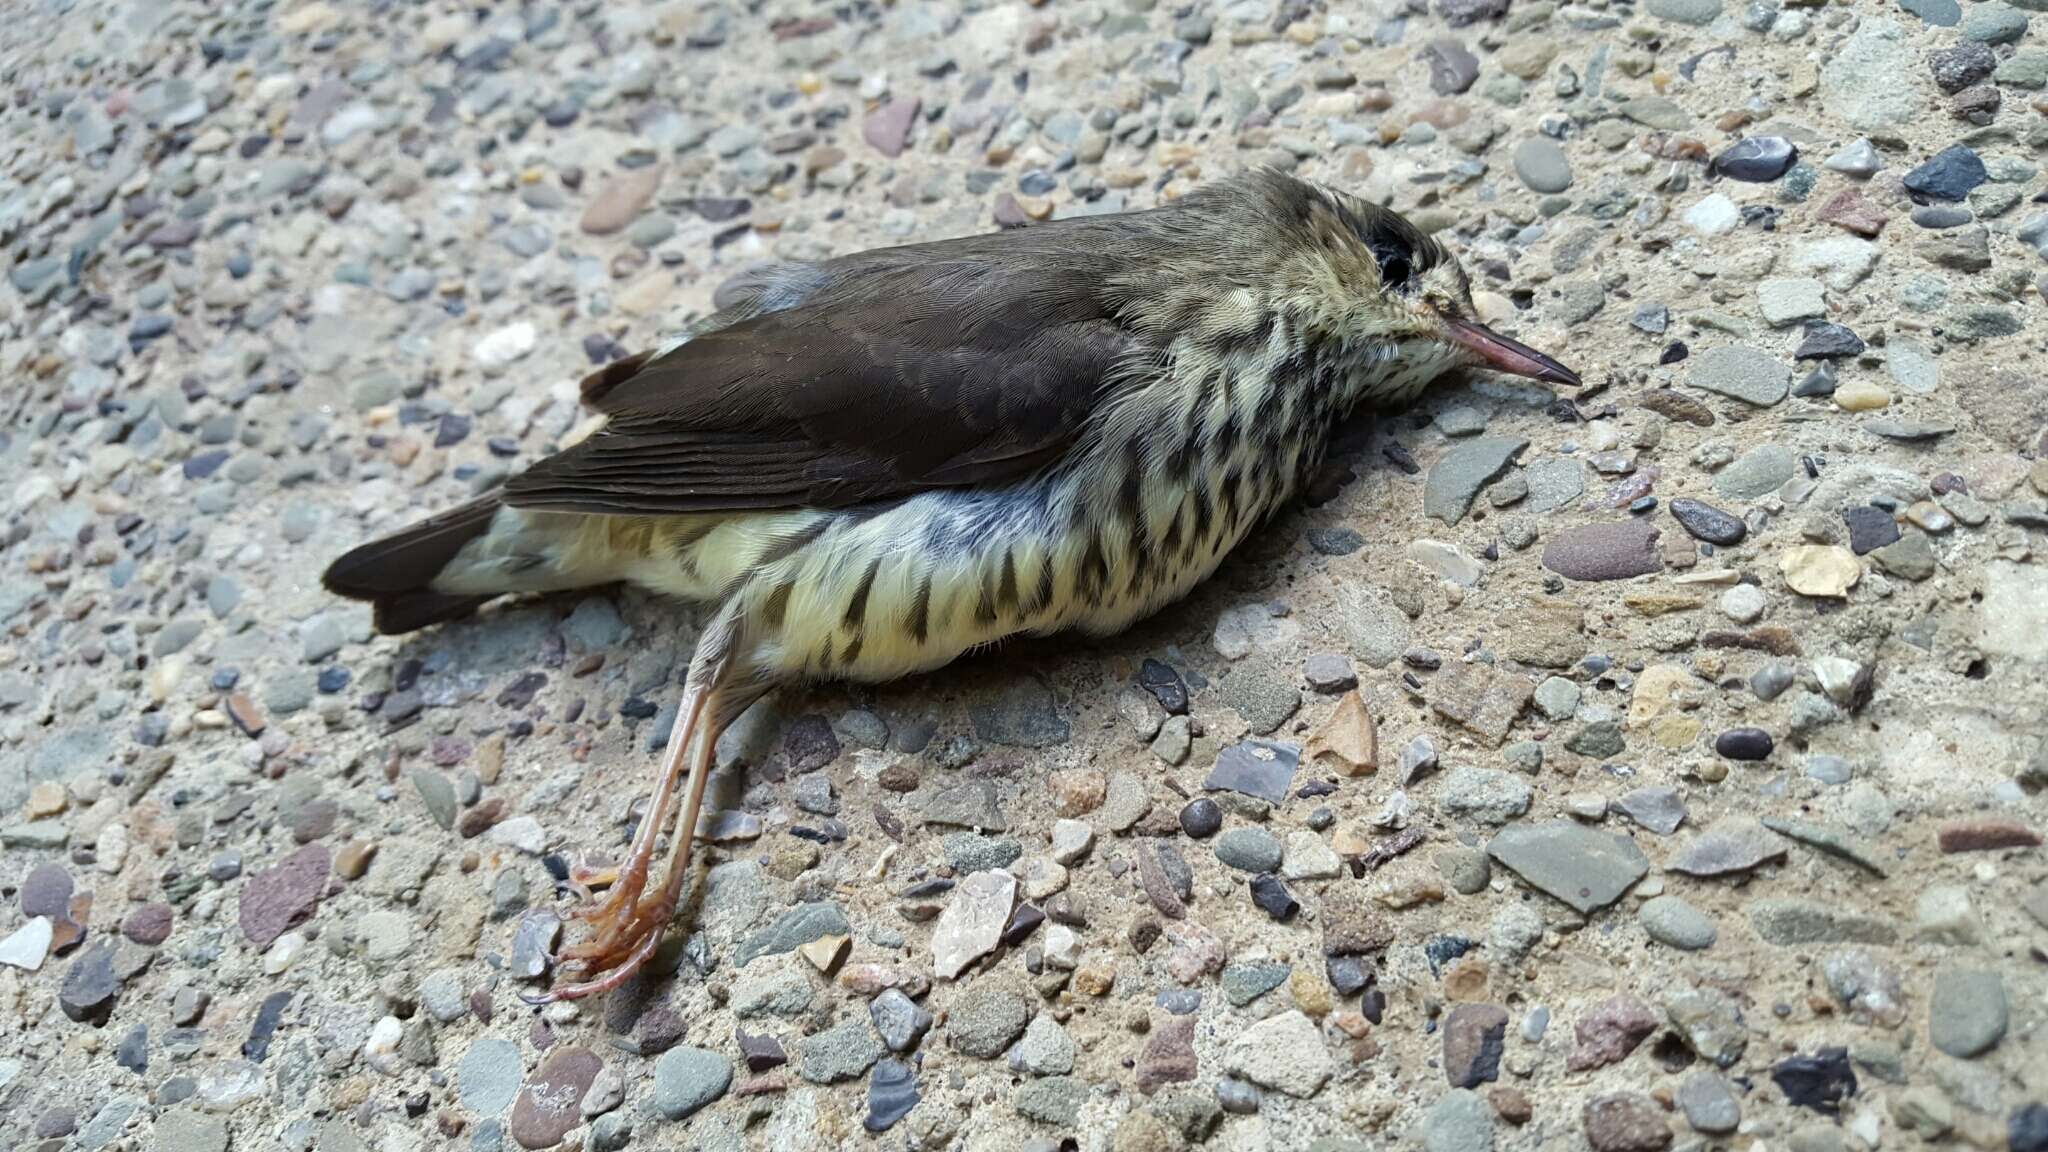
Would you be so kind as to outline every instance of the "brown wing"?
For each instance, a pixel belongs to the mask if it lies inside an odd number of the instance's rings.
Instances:
[[[779,307],[696,337],[659,359],[619,362],[588,381],[585,400],[611,418],[602,432],[513,478],[504,492],[514,506],[601,513],[680,513],[801,506],[842,507],[931,489],[1021,478],[1070,447],[1104,390],[1140,346],[1101,300],[1111,254],[1098,249],[1053,260],[1052,235],[1009,247],[995,236],[878,252],[806,268]]]

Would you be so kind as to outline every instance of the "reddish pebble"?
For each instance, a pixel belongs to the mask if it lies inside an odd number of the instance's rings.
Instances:
[[[1989,818],[1951,822],[1939,830],[1939,847],[1944,854],[1963,852],[2039,846],[2042,842],[2041,834],[2013,819]]]
[[[1819,211],[1819,219],[1865,237],[1874,237],[1882,231],[1889,217],[1855,188],[1845,188],[1826,201]]]
[[[151,947],[161,944],[170,934],[173,923],[173,909],[166,903],[149,903],[135,908],[125,917],[121,927],[122,934],[132,942]]]

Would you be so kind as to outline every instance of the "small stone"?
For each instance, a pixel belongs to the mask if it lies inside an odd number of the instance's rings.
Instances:
[[[1622,579],[1662,571],[1663,561],[1657,547],[1659,531],[1649,520],[1633,519],[1624,521],[1578,525],[1554,536],[1545,547],[1542,557],[1543,567],[1570,579],[1593,582]]]
[[[1995,971],[1944,965],[1936,971],[1933,992],[1929,1001],[1929,1039],[1940,1051],[1960,1059],[1974,1058],[1994,1048],[2006,1034],[2008,1018],[2007,999],[2001,976]]]
[[[1825,291],[1821,281],[1810,279],[1781,279],[1765,279],[1756,286],[1759,309],[1767,323],[1777,327],[1824,317],[1826,313]]]
[[[1846,1049],[1839,1047],[1819,1049],[1814,1055],[1792,1055],[1771,1068],[1772,1078],[1791,1104],[1831,1115],[1837,1114],[1844,1100],[1856,1092],[1857,1083]]]
[[[1537,889],[1564,902],[1583,914],[1608,906],[1648,871],[1648,860],[1630,838],[1587,827],[1566,819],[1537,825],[1518,823],[1501,829],[1488,844],[1489,855]]]
[[[1672,1143],[1673,1135],[1661,1109],[1651,1098],[1637,1093],[1618,1092],[1589,1099],[1582,1110],[1581,1119],[1587,1141],[1596,1152],[1660,1152]]]
[[[1666,895],[1647,900],[1638,911],[1638,920],[1650,938],[1671,947],[1686,951],[1696,951],[1711,947],[1718,937],[1718,930],[1712,919],[1691,904],[1676,896]]]
[[[1454,1089],[1441,1096],[1429,1109],[1422,1120],[1422,1143],[1424,1152],[1492,1152],[1495,1146],[1492,1110],[1478,1093],[1464,1089]]]
[[[1969,192],[1988,178],[1984,163],[1972,149],[1959,144],[1946,149],[1925,163],[1907,173],[1902,182],[1909,191],[1925,198],[1955,202],[1963,200]]]
[[[1740,518],[1701,501],[1685,498],[1675,498],[1668,503],[1669,511],[1687,532],[1695,538],[1719,546],[1732,546],[1741,542],[1747,534],[1746,526]]]
[[[1762,183],[1778,180],[1798,159],[1798,150],[1789,140],[1777,136],[1746,137],[1725,150],[1710,163],[1708,172],[1741,182]]]
[[[1230,1043],[1223,1054],[1226,1073],[1303,1100],[1315,1095],[1335,1072],[1335,1065],[1314,1022],[1299,1011],[1285,1011],[1244,1029]]]
[[[855,1013],[848,1016],[832,1027],[797,1042],[796,1066],[799,1076],[810,1083],[827,1084],[859,1078],[886,1053],[883,1044],[866,1015]]]
[[[1445,454],[1431,469],[1424,490],[1424,514],[1454,526],[1461,521],[1482,489],[1512,465],[1514,459],[1527,447],[1528,441],[1520,438],[1485,437],[1464,442]]]
[[[868,1112],[862,1124],[871,1133],[884,1133],[905,1117],[919,1102],[914,1069],[908,1064],[890,1058],[876,1062],[870,1077],[868,1093]]]
[[[1454,1088],[1472,1088],[1498,1079],[1508,1015],[1504,1008],[1491,1004],[1457,1004],[1447,1013],[1443,1021],[1442,1064],[1447,1081]]]
[[[512,1104],[518,1092],[522,1068],[518,1046],[508,1041],[493,1037],[481,1037],[472,1042],[459,1066],[457,1080],[459,1098],[464,1108],[481,1117],[496,1117]]]
[[[1332,713],[1312,734],[1305,751],[1311,762],[1321,767],[1331,768],[1346,776],[1370,775],[1377,770],[1377,729],[1361,696],[1354,690],[1341,697]]]
[[[1029,1021],[1030,1009],[1024,1000],[1013,992],[998,987],[976,986],[965,996],[954,1002],[948,1015],[946,1039],[949,1047],[969,1057],[986,1060],[996,1059],[1023,1034]]]
[[[1624,993],[1606,998],[1589,1007],[1575,1024],[1576,1047],[1567,1060],[1567,1068],[1575,1073],[1621,1062],[1664,1023],[1663,1017],[1648,1004]]]
[[[296,851],[272,868],[253,874],[243,886],[239,907],[240,927],[248,941],[259,948],[267,947],[286,931],[313,916],[325,889],[331,861],[329,850],[322,844],[310,844]]]
[[[869,1003],[870,1016],[876,1031],[891,1051],[905,1053],[914,1049],[933,1023],[934,1017],[897,988],[885,990]]]
[[[684,1119],[723,1096],[731,1085],[733,1070],[731,1061],[720,1053],[704,1049],[680,1046],[668,1049],[655,1061],[652,1107],[670,1121]]]
[[[1252,739],[1241,742],[1223,750],[1203,786],[1209,791],[1230,791],[1258,798],[1277,805],[1286,799],[1301,752],[1300,746],[1292,743]]]
[[[1215,840],[1214,851],[1218,860],[1228,866],[1245,872],[1258,873],[1277,871],[1282,859],[1283,850],[1281,842],[1265,829],[1257,827],[1233,828]]]
[[[1754,349],[1739,345],[1710,349],[1692,358],[1687,383],[1694,387],[1724,395],[1758,407],[1768,407],[1784,401],[1789,388],[1790,372],[1780,361]]]
[[[569,1130],[582,1121],[581,1105],[603,1063],[586,1048],[566,1046],[553,1049],[516,1098],[508,1131],[524,1149],[548,1149],[560,1143]]]
[[[1776,491],[1792,478],[1798,466],[1797,461],[1790,449],[1778,443],[1764,443],[1752,449],[1722,471],[1715,479],[1715,488],[1724,498],[1745,502],[1758,500]]]
[[[932,944],[935,972],[943,979],[955,979],[974,961],[994,950],[1007,926],[1016,897],[1016,879],[1008,873],[999,871],[974,872],[959,883],[933,931]]]
[[[1834,545],[1815,545],[1809,544],[1790,547],[1780,559],[1779,569],[1788,587],[1802,596],[1841,599],[1861,580],[1862,569],[1849,549]]]
[[[1533,136],[1523,141],[1514,151],[1512,161],[1517,175],[1529,189],[1538,193],[1553,194],[1564,192],[1572,183],[1571,165],[1563,150],[1553,141],[1544,136]],[[1710,0],[1718,5],[1719,0]]]
[[[1676,1094],[1677,1101],[1689,1124],[1694,1130],[1711,1135],[1722,1135],[1735,1132],[1741,1121],[1741,1107],[1726,1081],[1718,1072],[1700,1068],[1690,1073],[1681,1081]]]

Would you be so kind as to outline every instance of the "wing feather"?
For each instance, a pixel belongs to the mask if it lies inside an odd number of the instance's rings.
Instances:
[[[984,237],[866,253],[805,268],[802,295],[786,291],[769,312],[750,300],[727,325],[699,335],[657,358],[639,357],[610,365],[585,386],[585,402],[610,418],[602,431],[514,477],[503,492],[513,506],[612,514],[685,513],[800,506],[837,507],[895,498],[930,488],[1000,482],[1043,468],[1072,445],[1107,391],[1153,350],[1120,322],[1105,287],[1118,255],[1099,227],[1072,230],[1072,244],[1051,235],[1008,246]]]

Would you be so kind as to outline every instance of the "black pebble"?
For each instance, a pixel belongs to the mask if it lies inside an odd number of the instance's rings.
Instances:
[[[2048,1152],[2048,1106],[2034,1102],[2017,1109],[2010,1117],[2007,1130],[2008,1147],[2011,1152]]]
[[[1721,733],[1715,743],[1716,752],[1727,759],[1747,761],[1759,761],[1768,758],[1774,746],[1771,736],[1760,728],[1734,728]]]
[[[1777,180],[1797,161],[1798,152],[1790,141],[1780,136],[1745,137],[1713,160],[1710,169],[1712,173],[1742,182],[1763,183]]]
[[[1251,892],[1254,903],[1275,920],[1284,922],[1292,919],[1300,911],[1300,906],[1277,875],[1263,872],[1251,881]]]
[[[1812,1056],[1795,1055],[1773,1066],[1771,1076],[1791,1104],[1830,1114],[1838,1113],[1841,1101],[1857,1092],[1857,1082],[1845,1047],[1822,1048]]]
[[[1220,830],[1222,815],[1220,808],[1213,800],[1203,797],[1190,801],[1180,812],[1179,821],[1183,831],[1192,838],[1199,840],[1213,836]]]
[[[1659,356],[1659,365],[1668,365],[1685,360],[1689,354],[1689,350],[1686,344],[1675,341],[1668,345]]]
[[[1169,714],[1184,715],[1188,709],[1188,691],[1179,673],[1170,666],[1156,660],[1147,658],[1142,664],[1138,676],[1139,685],[1151,694]]]
[[[1748,532],[1743,521],[1731,514],[1699,500],[1687,498],[1674,498],[1669,505],[1670,513],[1691,536],[1711,544],[1729,546],[1740,543]]]
[[[1795,352],[1795,360],[1829,359],[1854,356],[1864,352],[1867,345],[1854,331],[1843,325],[1823,321],[1809,324],[1805,330],[1803,339]]]
[[[1849,531],[1851,548],[1854,553],[1861,555],[1893,543],[1902,537],[1896,522],[1890,513],[1878,508],[1866,505],[1846,509],[1842,514]]]

